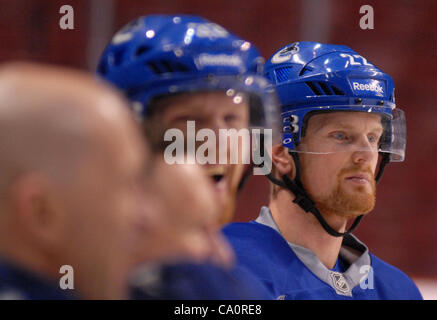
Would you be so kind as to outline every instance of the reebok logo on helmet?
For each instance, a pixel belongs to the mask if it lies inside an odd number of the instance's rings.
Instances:
[[[243,63],[240,57],[236,55],[218,54],[219,55],[209,54],[204,53],[200,55],[199,56],[195,61],[196,64],[199,68],[207,66],[224,66],[237,67],[243,65]]]
[[[356,94],[359,93],[363,93],[361,92],[366,91],[370,93],[374,93],[376,95],[380,96],[384,96],[384,84],[381,82],[377,80],[366,80],[362,79],[364,80],[356,80],[352,81],[352,87]]]

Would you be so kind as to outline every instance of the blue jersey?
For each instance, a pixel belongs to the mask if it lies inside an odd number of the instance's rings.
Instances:
[[[324,266],[314,253],[307,249],[287,242],[282,236],[271,215],[269,208],[263,207],[257,220],[246,223],[232,223],[224,228],[224,233],[235,250],[238,259],[237,263],[241,271],[251,273],[264,283],[271,295],[277,299],[383,299],[422,299],[420,292],[410,278],[400,270],[388,264],[370,253],[365,245],[352,235],[345,236],[335,268],[329,269]]]
[[[60,287],[58,282],[51,280],[45,278],[5,260],[0,260],[0,300],[63,300],[76,298],[76,296],[72,294],[70,290],[62,290]]]
[[[146,299],[187,300],[247,300],[270,299],[271,297],[261,283],[251,275],[247,273],[240,274],[238,270],[227,270],[208,263],[203,264],[181,263],[176,263],[152,268],[147,266],[143,269],[139,269],[132,278],[131,285],[131,299],[142,300]]]

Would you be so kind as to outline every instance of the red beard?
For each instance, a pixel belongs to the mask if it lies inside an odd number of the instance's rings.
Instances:
[[[354,218],[360,215],[369,213],[374,208],[376,199],[376,184],[373,172],[370,168],[365,169],[347,168],[349,169],[344,169],[338,174],[336,187],[329,195],[320,197],[310,194],[310,195],[315,202],[318,209],[324,214],[341,216],[350,219]],[[371,191],[369,193],[367,185],[359,186],[355,186],[353,192],[346,191],[342,185],[345,184],[344,177],[352,175],[356,173],[367,173],[370,178]]]

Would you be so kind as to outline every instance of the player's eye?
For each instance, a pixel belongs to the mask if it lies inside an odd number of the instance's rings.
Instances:
[[[224,116],[224,120],[227,124],[235,122],[238,118],[235,114],[228,114]]]
[[[346,141],[347,139],[347,137],[345,133],[343,132],[332,132],[330,136],[335,139],[339,141]]]
[[[368,139],[370,143],[371,143],[375,145],[379,145],[382,141],[384,139],[383,136],[383,132],[371,132],[373,133],[369,133]]]
[[[373,143],[377,143],[378,141],[378,137],[374,135],[369,135],[368,137],[368,141],[373,144]]]

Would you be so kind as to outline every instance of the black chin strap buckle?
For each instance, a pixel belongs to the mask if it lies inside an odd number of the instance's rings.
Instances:
[[[293,202],[300,206],[305,212],[310,212],[315,208],[315,204],[314,202],[309,196],[302,188],[298,186],[298,184],[293,181],[291,181],[287,175],[283,175],[282,178],[286,188],[293,192],[295,196]]]
[[[307,197],[301,193],[297,193],[295,199],[292,201],[301,207],[305,212],[309,212],[315,207],[315,203],[308,197]]]

